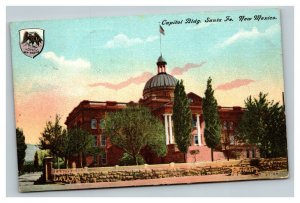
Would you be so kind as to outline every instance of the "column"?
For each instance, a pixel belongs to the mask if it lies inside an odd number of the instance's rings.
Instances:
[[[169,115],[165,114],[164,115],[165,125],[165,129],[166,141],[166,145],[170,144],[169,143],[168,132],[168,120],[167,116]]]
[[[197,133],[199,145],[200,147],[202,144],[201,136],[200,123],[199,114],[196,114],[197,122]]]
[[[171,116],[172,116],[170,113],[169,118],[169,125],[170,139],[170,144],[173,144],[173,140],[172,127],[172,120]]]

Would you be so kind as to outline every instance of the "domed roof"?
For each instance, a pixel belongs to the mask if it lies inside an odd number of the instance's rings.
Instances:
[[[174,77],[166,73],[159,73],[148,80],[146,84],[145,83],[144,91],[151,88],[160,87],[175,87],[177,82],[177,79]]]
[[[162,56],[161,54],[157,61],[157,63],[163,62],[166,63],[165,59],[162,57]]]

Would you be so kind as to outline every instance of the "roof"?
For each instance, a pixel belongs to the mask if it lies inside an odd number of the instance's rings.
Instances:
[[[171,75],[170,75],[166,73],[160,73],[156,75],[149,79],[145,85],[144,90],[156,87],[175,87],[177,82],[177,79]]]
[[[161,54],[157,61],[157,63],[163,62],[166,63],[165,59],[162,57],[162,56]]]

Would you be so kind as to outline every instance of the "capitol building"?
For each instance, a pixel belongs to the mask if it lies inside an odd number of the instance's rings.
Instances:
[[[167,62],[161,55],[156,62],[157,68],[157,74],[148,80],[144,87],[142,97],[139,101],[126,103],[114,101],[92,101],[84,100],[70,112],[65,122],[68,129],[78,127],[86,130],[95,137],[95,145],[104,149],[105,153],[97,156],[88,156],[84,157],[84,165],[91,166],[110,166],[117,165],[120,158],[122,158],[124,151],[120,148],[112,144],[105,133],[105,129],[104,120],[107,113],[121,110],[132,104],[137,104],[149,108],[152,114],[158,118],[164,126],[165,130],[165,141],[167,148],[167,154],[163,157],[158,157],[149,150],[143,149],[141,153],[147,164],[155,164],[175,162],[188,162],[211,161],[211,149],[205,144],[204,134],[205,122],[203,118],[202,107],[202,98],[198,95],[192,92],[186,93],[190,103],[190,107],[192,115],[192,120],[191,145],[188,150],[187,154],[180,152],[177,147],[174,138],[173,125],[172,120],[174,92],[177,81],[175,77],[167,73]],[[237,141],[234,136],[234,130],[244,113],[244,109],[238,106],[228,107],[223,107],[219,106],[218,110],[221,123],[221,144],[214,151],[214,160],[239,159],[259,157],[259,151],[256,147]],[[79,162],[75,157],[72,161]]]

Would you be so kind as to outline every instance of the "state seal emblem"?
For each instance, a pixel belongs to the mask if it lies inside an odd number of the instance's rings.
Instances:
[[[30,29],[25,29],[19,30],[19,42],[21,51],[27,56],[33,58],[40,54],[44,46],[44,29],[32,28]]]

